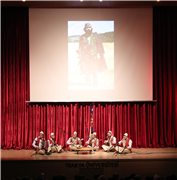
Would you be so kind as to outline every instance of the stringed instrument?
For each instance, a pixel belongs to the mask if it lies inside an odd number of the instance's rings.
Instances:
[[[92,146],[92,142],[91,142],[87,145]],[[102,139],[97,140],[100,141],[102,141]]]

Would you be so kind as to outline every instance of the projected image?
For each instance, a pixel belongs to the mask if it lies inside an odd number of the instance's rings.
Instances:
[[[110,90],[114,89],[114,21],[68,21],[68,79],[69,83],[68,88],[70,90],[97,90],[95,89],[104,90]]]

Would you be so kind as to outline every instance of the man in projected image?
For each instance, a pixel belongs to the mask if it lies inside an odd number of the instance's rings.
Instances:
[[[104,56],[104,48],[100,38],[96,32],[92,32],[93,30],[92,26],[88,23],[86,23],[84,28],[85,34],[81,35],[81,36],[79,40],[79,55],[80,59],[79,63],[81,72],[81,74],[85,74],[85,78],[87,86],[92,84],[97,85],[97,73],[100,72],[101,72],[107,69],[107,67]]]

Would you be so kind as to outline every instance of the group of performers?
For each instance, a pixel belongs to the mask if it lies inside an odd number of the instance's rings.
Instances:
[[[42,154],[42,155],[46,154],[48,155],[55,152],[61,153],[63,151],[62,146],[57,144],[57,142],[55,142],[55,134],[53,133],[51,133],[51,137],[50,139],[46,141],[44,137],[44,133],[42,131],[38,134],[40,135],[34,139],[33,144],[32,144],[35,149],[36,150],[32,153],[35,154]],[[132,140],[128,137],[128,133],[125,133],[123,136],[122,140],[117,143],[116,141],[116,137],[113,136],[111,131],[108,131],[107,134],[106,140],[104,141],[104,145],[102,145],[103,151],[107,152],[110,151],[114,151],[117,153],[131,153],[132,151]],[[73,134],[73,136],[68,139],[67,144],[69,147],[70,151],[78,150],[76,149],[82,147],[81,139],[78,137],[77,138],[77,134],[76,130]],[[96,138],[96,132],[95,132],[93,133],[92,133],[90,138],[85,142],[86,146],[93,149],[93,151],[98,151],[99,149],[99,142],[100,140]]]

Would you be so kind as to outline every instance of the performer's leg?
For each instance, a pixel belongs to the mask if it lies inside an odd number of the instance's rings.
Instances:
[[[77,148],[75,146],[71,145],[69,145],[69,149],[72,150],[76,150]]]
[[[50,152],[52,150],[51,146],[49,146],[47,152]]]
[[[43,150],[39,150],[38,153],[39,154],[44,155],[45,154],[45,150],[41,149]]]
[[[126,154],[130,153],[131,151],[130,150],[126,148],[127,149],[124,149],[123,153]]]
[[[92,148],[90,145],[87,145],[87,147]]]
[[[103,147],[104,151],[107,151],[110,147],[111,146],[103,145],[102,144],[102,149]]]
[[[60,152],[62,150],[62,146],[61,145],[57,145],[59,146],[56,146],[57,152]]]
[[[38,152],[34,150],[32,153],[32,155],[38,154],[36,153]]]
[[[52,154],[53,153],[57,151],[57,150],[54,145],[51,149]]]
[[[109,151],[115,151],[115,146],[109,146]]]
[[[116,146],[115,150],[120,153],[122,152],[124,148],[119,146]]]

